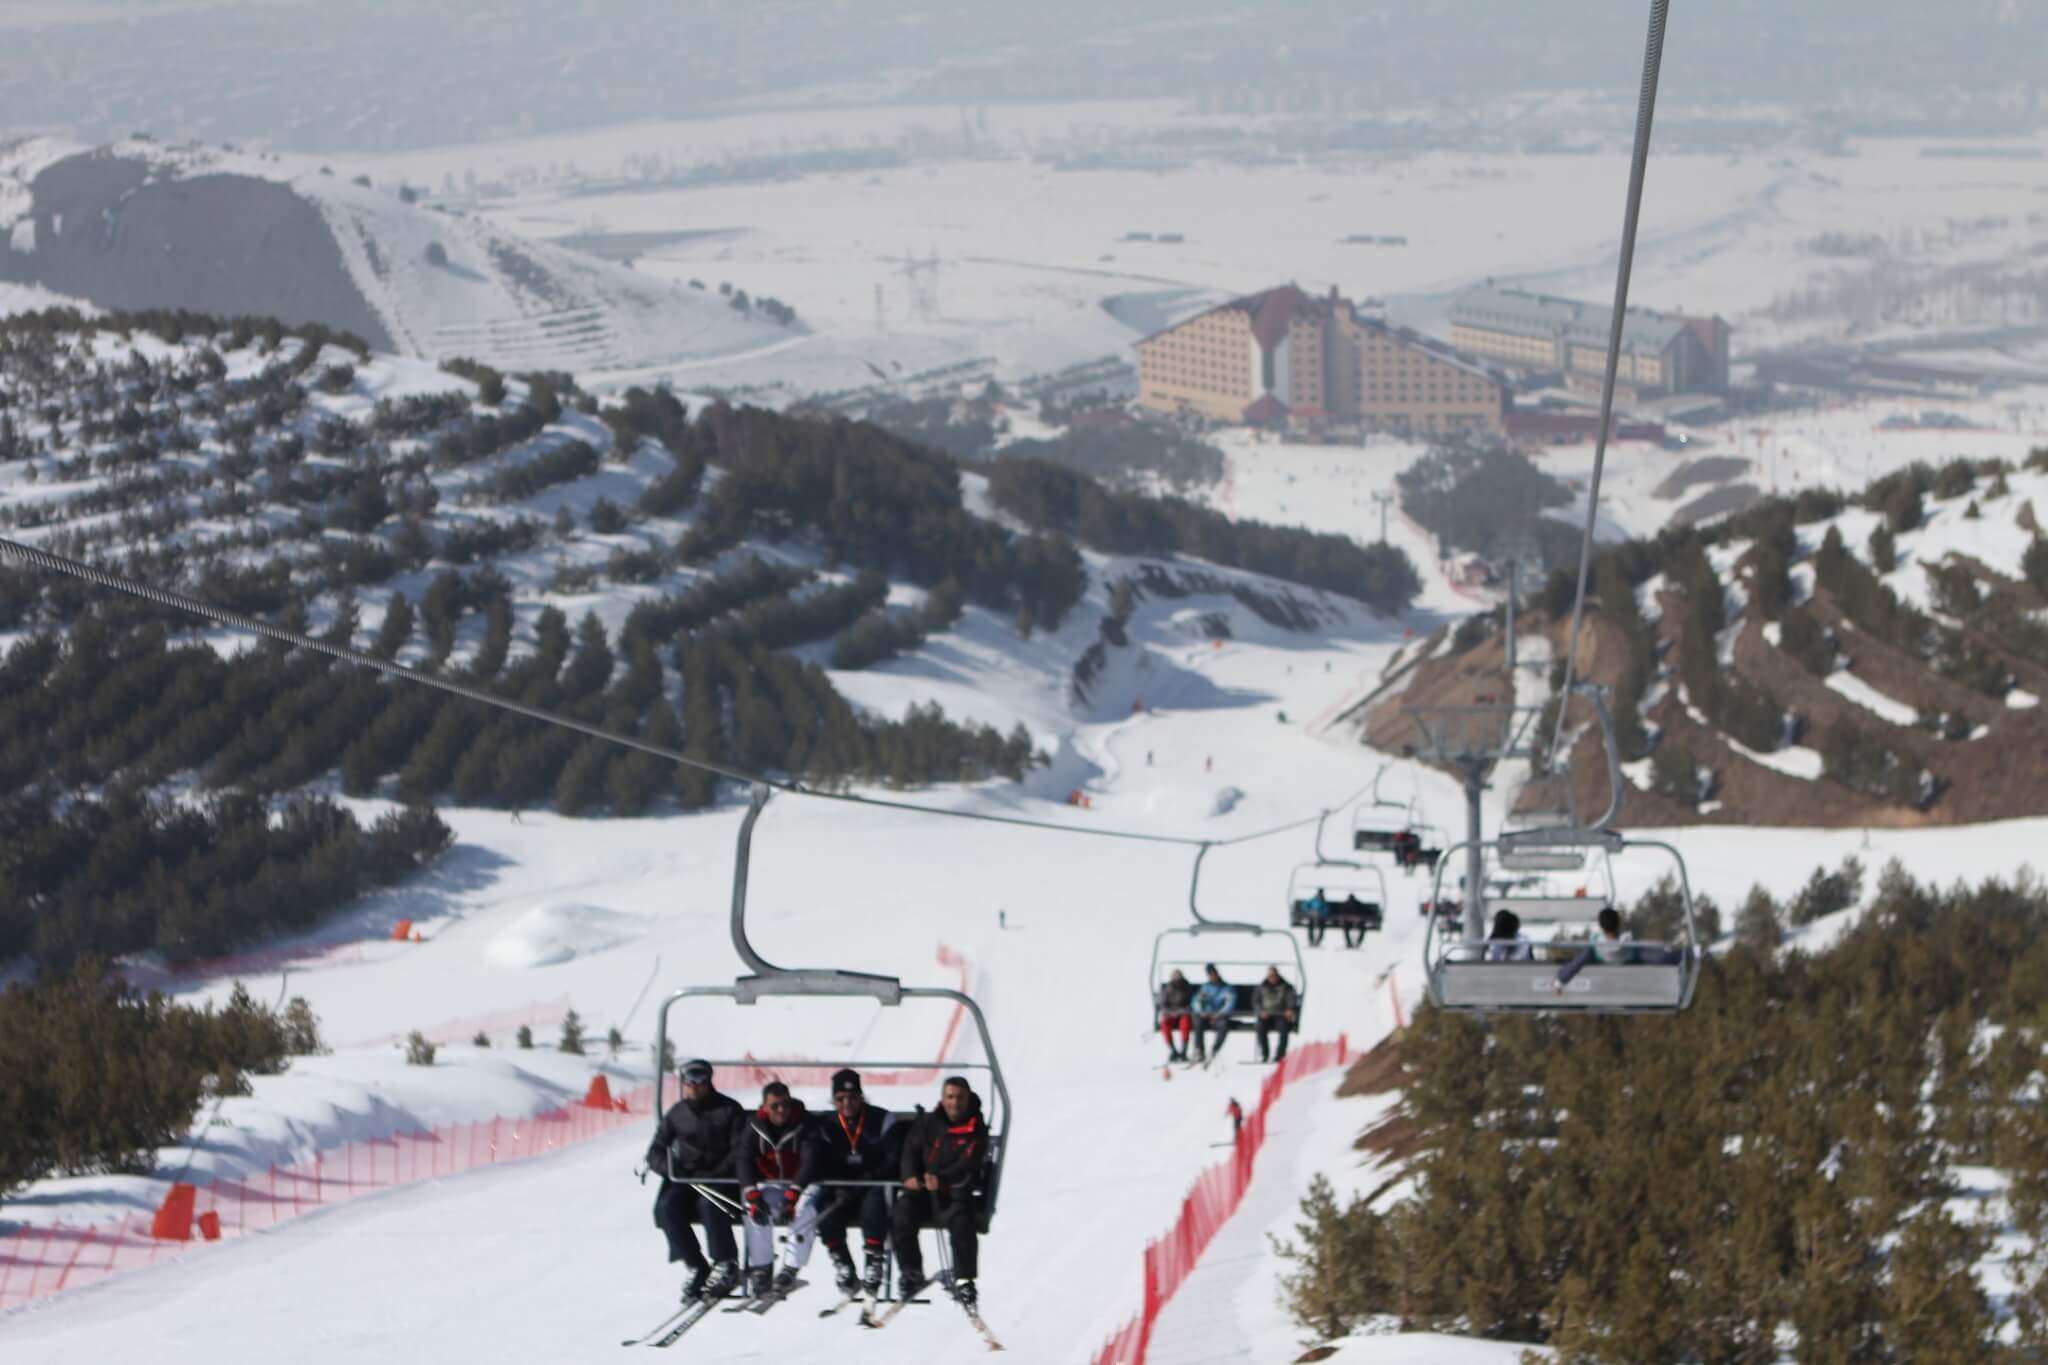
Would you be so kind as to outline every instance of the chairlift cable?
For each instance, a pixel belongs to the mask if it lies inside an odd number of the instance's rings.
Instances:
[[[0,537],[0,556],[11,556],[37,569],[64,574],[122,593],[401,679],[641,752],[739,783],[764,785],[779,793],[940,817],[1037,829],[1063,834],[1190,847],[1222,847],[1253,841],[1316,823],[1326,812],[1253,833],[1214,839],[1066,825],[1022,817],[953,810],[849,793],[826,791],[701,758],[610,729],[522,703],[446,677],[437,676],[170,590],[138,583],[107,570]],[[1331,809],[1341,808],[1357,798],[1355,794]]]
[[[1605,455],[1609,436],[1643,185],[1645,178],[1669,0],[1652,0],[1620,249],[1593,467],[1588,487],[1588,506],[1580,553],[1571,623],[1565,642],[1566,666],[1560,704],[1550,747],[1550,764],[1554,768],[1563,736],[1579,646],[1579,636],[1590,571]]]

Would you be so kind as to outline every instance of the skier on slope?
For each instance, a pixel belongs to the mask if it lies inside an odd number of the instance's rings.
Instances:
[[[900,1147],[909,1127],[890,1111],[865,1100],[859,1073],[849,1067],[835,1072],[831,1081],[833,1112],[816,1120],[821,1142],[820,1180],[889,1180],[900,1167]],[[834,1188],[821,1200],[816,1229],[834,1268],[836,1285],[843,1298],[858,1293],[878,1294],[885,1262],[885,1240],[889,1224],[887,1192],[880,1186]],[[857,1215],[864,1242],[864,1273],[857,1277],[847,1242],[847,1230]]]
[[[810,1125],[803,1104],[792,1097],[786,1084],[776,1081],[765,1085],[760,1108],[746,1121],[734,1150],[733,1167],[742,1184],[741,1196],[746,1210],[744,1229],[750,1266],[748,1292],[752,1298],[786,1294],[809,1256],[816,1229],[818,1199],[824,1190],[816,1185],[821,1147],[819,1135]],[[776,1226],[790,1227],[780,1266],[770,1275]]]
[[[691,1271],[682,1293],[684,1301],[720,1297],[730,1292],[739,1279],[731,1216],[708,1192],[712,1187],[691,1182],[722,1180],[730,1174],[734,1148],[744,1126],[744,1107],[712,1086],[712,1065],[700,1059],[687,1061],[679,1069],[683,1097],[665,1113],[646,1155],[646,1167],[663,1176],[654,1207],[654,1220],[668,1238],[670,1262],[683,1261]],[[705,1244],[715,1265],[707,1262],[690,1224],[694,1221],[703,1223]]]
[[[978,1099],[964,1077],[955,1076],[945,1079],[939,1108],[917,1119],[906,1138],[901,1163],[903,1193],[898,1196],[892,1216],[893,1245],[900,1270],[899,1297],[906,1302],[930,1282],[924,1272],[918,1229],[928,1222],[942,1229],[949,1239],[953,1263],[953,1295],[965,1308],[977,1308],[978,1219],[988,1158],[988,1128]]]

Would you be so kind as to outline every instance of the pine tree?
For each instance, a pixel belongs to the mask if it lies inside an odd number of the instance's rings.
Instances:
[[[579,1015],[572,1008],[564,1018],[561,1025],[561,1035],[557,1050],[563,1053],[582,1055],[584,1051],[584,1028]]]
[[[608,767],[615,762],[610,745],[596,739],[586,739],[578,746],[573,757],[562,769],[554,789],[554,801],[557,809],[562,815],[577,816],[594,809],[605,797]]]
[[[1738,942],[1764,953],[1774,953],[1783,938],[1783,928],[1775,900],[1760,886],[1753,886],[1737,915],[1735,935]]]
[[[434,1066],[437,1048],[420,1031],[414,1030],[408,1036],[406,1046],[406,1062],[410,1065],[428,1067]]]
[[[515,1033],[516,1047],[523,1050],[531,1050],[534,1044],[532,1031],[529,1025],[521,1024]]]
[[[305,997],[294,996],[289,1000],[284,1016],[284,1025],[287,1047],[292,1056],[325,1055],[329,1050],[324,1045],[319,1032],[317,1021]]]
[[[479,1048],[488,1049],[491,1045],[488,1034],[480,1029],[472,1039],[472,1045]]]

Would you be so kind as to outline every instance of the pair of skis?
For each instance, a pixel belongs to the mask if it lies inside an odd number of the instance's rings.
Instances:
[[[684,1305],[643,1336],[621,1340],[624,1347],[644,1346],[664,1349],[672,1345],[701,1321],[723,1302],[722,1298],[696,1300]],[[727,1305],[723,1311],[728,1313],[749,1312],[757,1315],[764,1314],[784,1299],[789,1291],[771,1292],[757,1297],[742,1297],[738,1302]],[[789,1288],[800,1287],[804,1282],[799,1280]]]
[[[942,1270],[933,1280],[959,1305],[971,1324],[991,1351],[1000,1351],[1005,1349],[992,1333],[978,1311],[978,1307],[961,1301],[955,1289],[952,1270]],[[879,1330],[887,1326],[901,1309],[912,1302],[923,1302],[910,1298],[903,1298],[890,1305],[878,1316],[869,1311],[863,1312],[860,1322],[864,1327]]]

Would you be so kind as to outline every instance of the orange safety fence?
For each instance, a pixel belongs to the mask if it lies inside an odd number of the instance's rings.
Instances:
[[[522,1119],[496,1118],[351,1143],[299,1163],[241,1177],[223,1177],[203,1184],[175,1182],[158,1210],[111,1222],[76,1226],[64,1223],[0,1229],[0,1311],[178,1254],[194,1239],[211,1241],[273,1226],[309,1209],[345,1202],[360,1194],[550,1152],[652,1117],[653,1084],[642,1085],[616,1099],[600,1075],[583,1101]],[[863,1074],[870,1086],[935,1083],[945,1071],[962,1029],[965,1009],[955,1002],[933,1067]],[[792,1084],[827,1084],[833,1066],[737,1069],[757,1085],[775,1077]],[[936,960],[958,970],[960,990],[967,990],[970,966],[964,955],[941,943]],[[488,1019],[521,1022],[549,1011],[559,1002],[539,1002]],[[462,1034],[485,1017],[442,1024],[436,1035]]]
[[[1232,1155],[1203,1171],[1184,1200],[1179,1217],[1164,1236],[1148,1244],[1144,1254],[1144,1284],[1142,1309],[1094,1356],[1094,1365],[1144,1365],[1153,1329],[1163,1309],[1193,1271],[1201,1255],[1240,1204],[1252,1180],[1254,1164],[1265,1139],[1267,1117],[1270,1109],[1291,1082],[1346,1064],[1349,1059],[1348,1038],[1341,1034],[1337,1040],[1306,1044],[1293,1051],[1266,1077],[1256,1106],[1239,1131]]]
[[[177,1182],[156,1211],[93,1225],[20,1226],[0,1236],[0,1311],[184,1253],[193,1240],[215,1241],[269,1228],[310,1210],[342,1203],[362,1194],[552,1152],[651,1118],[652,1085],[642,1085],[623,1095],[598,1108],[588,1102],[601,1094],[595,1084],[587,1099],[528,1117],[486,1119],[347,1144],[293,1165],[198,1183]]]

